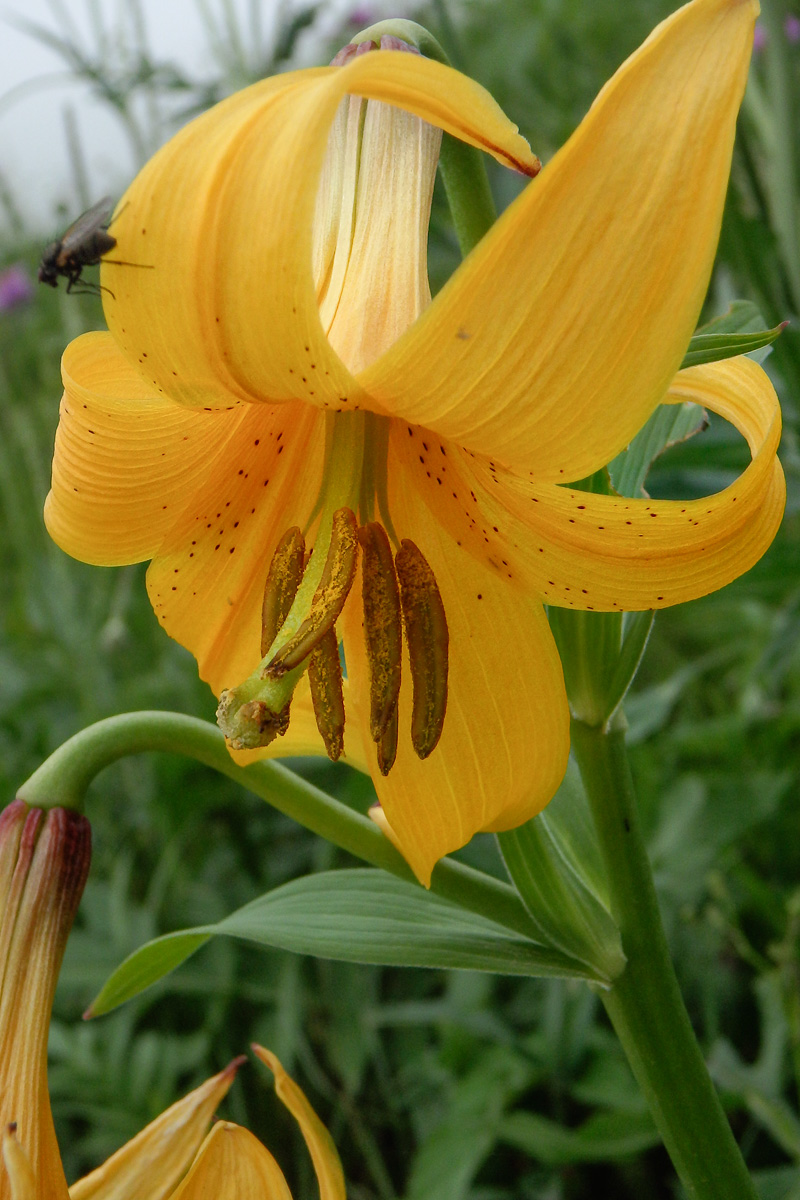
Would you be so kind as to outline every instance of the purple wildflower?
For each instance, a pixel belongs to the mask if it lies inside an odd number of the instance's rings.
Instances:
[[[33,295],[33,284],[27,271],[22,264],[14,263],[0,273],[0,311],[7,311],[29,302]]]

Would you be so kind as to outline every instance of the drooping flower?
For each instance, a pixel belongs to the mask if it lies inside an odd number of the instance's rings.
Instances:
[[[572,138],[508,209],[431,303],[426,270],[427,224],[439,128],[532,175],[539,163],[488,95],[464,76],[416,54],[351,49],[339,65],[270,78],[227,100],[184,129],[147,165],[124,197],[112,229],[125,259],[154,269],[102,268],[109,333],[78,338],[63,356],[64,397],[46,519],[53,538],[75,557],[104,565],[151,559],[147,587],[160,622],[195,658],[217,695],[239,746],[247,720],[270,737],[290,729],[279,749],[307,748],[309,701],[302,672],[314,647],[318,721],[333,755],[343,744],[331,627],[338,617],[348,671],[345,753],[369,764],[386,818],[417,876],[426,883],[437,859],[481,830],[509,829],[540,811],[560,783],[568,751],[568,712],[562,674],[541,603],[596,610],[661,608],[707,593],[749,569],[770,543],[783,513],[783,478],[776,457],[781,422],[773,388],[756,363],[739,359],[676,373],[697,321],[713,262],[757,7],[753,0],[695,0],[661,24],[604,88]],[[754,461],[733,485],[714,496],[687,504],[590,495],[568,487],[618,454],[659,403],[694,399],[734,423],[748,440]],[[360,540],[362,583],[353,585]]]
[[[3,1162],[0,1166],[0,1200],[189,1200],[213,1195],[218,1200],[291,1200],[287,1183],[274,1158],[252,1134],[233,1123],[220,1121],[207,1133],[214,1111],[232,1084],[240,1059],[168,1109],[100,1167],[68,1188],[56,1141],[47,1088],[47,1039],[53,995],[64,950],[89,868],[91,831],[85,817],[57,808],[46,814],[17,800],[0,813],[0,1133]],[[303,1094],[271,1052],[254,1045],[253,1051],[274,1072],[277,1094],[297,1120],[311,1154],[324,1200],[345,1200],[342,1167],[330,1137]]]

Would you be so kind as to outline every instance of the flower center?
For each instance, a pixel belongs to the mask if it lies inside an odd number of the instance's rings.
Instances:
[[[306,533],[295,527],[286,531],[274,553],[267,574],[262,615],[261,662],[249,680],[221,695],[217,721],[235,749],[262,747],[287,731],[293,690],[307,669],[317,724],[330,758],[339,759],[344,747],[344,709],[342,675],[335,625],[354,583],[360,551],[362,600],[370,689],[370,730],[382,774],[388,773],[396,757],[403,634],[406,640],[413,693],[411,740],[419,757],[427,757],[439,741],[446,708],[448,641],[446,618],[434,574],[415,542],[397,536],[389,513],[387,481],[389,418],[364,411],[327,414],[327,451],[321,491],[308,525],[317,524],[312,552],[306,552]],[[427,272],[427,233],[441,132],[418,118],[386,104],[353,96],[342,101],[332,127],[318,193],[314,230],[313,268],[321,321],[332,346],[352,372],[359,372],[380,355],[411,325],[431,300]],[[369,41],[346,47],[333,61],[337,66],[378,47]],[[417,52],[397,38],[383,36],[380,50]]]
[[[317,725],[330,759],[337,760],[343,752],[345,720],[342,671],[335,625],[354,584],[360,550],[362,599],[367,660],[370,677],[370,733],[375,744],[379,770],[387,775],[397,753],[403,631],[406,641],[413,693],[411,740],[416,753],[423,759],[435,748],[442,731],[447,699],[448,633],[443,605],[433,572],[418,547],[409,539],[398,540],[389,517],[386,496],[387,419],[364,413],[329,415],[329,443],[323,488],[314,514],[320,516],[312,551],[307,552],[304,534],[297,526],[287,530],[275,550],[267,572],[262,609],[261,661],[255,672],[239,687],[222,692],[217,720],[235,750],[263,747],[288,730],[292,695],[299,678],[307,671]],[[386,512],[385,524],[373,519],[376,503],[382,516]]]

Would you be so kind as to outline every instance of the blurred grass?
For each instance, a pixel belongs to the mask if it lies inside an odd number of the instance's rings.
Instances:
[[[51,1084],[69,1178],[93,1165],[187,1088],[259,1039],[274,1048],[307,1088],[342,1150],[352,1200],[582,1200],[599,1196],[656,1200],[673,1195],[669,1165],[596,998],[582,986],[332,964],[217,941],[151,992],[112,1016],[84,1026],[78,1016],[112,967],[145,939],[177,927],[213,920],[287,878],[345,862],[345,856],[196,764],[156,755],[124,761],[97,780],[88,803],[96,840],[92,874],[60,983],[51,1042]],[[628,712],[635,770],[666,922],[684,993],[763,1197],[800,1197],[800,1146],[796,1114],[800,1073],[800,836],[800,505],[797,434],[800,340],[790,330],[767,362],[786,407],[783,458],[791,492],[787,517],[773,548],[749,574],[717,595],[660,614]],[[145,596],[142,566],[108,571],[74,563],[49,542],[40,518],[57,415],[59,355],[82,329],[102,327],[99,301],[40,289],[33,303],[0,314],[0,775],[6,797],[64,738],[98,717],[139,707],[173,708],[212,719],[215,704],[189,657],[160,631]],[[545,159],[568,136],[603,81],[669,8],[659,0],[634,0],[623,8],[607,0],[505,0],[472,0],[463,12],[437,4],[422,16],[446,45],[454,61],[487,84]],[[758,302],[770,324],[795,312],[767,187],[758,188],[771,152],[745,116],[709,311],[722,311],[732,294]],[[649,481],[654,494],[676,496],[721,487],[744,462],[742,446],[723,422],[714,422],[706,434],[665,454]],[[251,1065],[234,1088],[225,1110],[261,1135],[285,1166],[298,1198],[316,1194],[305,1153],[260,1068]],[[319,785],[364,810],[370,786],[344,768],[300,763]],[[431,274],[440,283],[458,261],[438,194],[431,234]],[[218,79],[204,84],[207,101],[242,82],[233,33],[215,25],[226,47]],[[21,259],[33,270],[40,250],[20,236],[0,249],[0,264]],[[481,837],[465,854],[486,869],[498,869],[493,842]],[[501,208],[512,197],[516,180],[492,175]],[[797,47],[790,47],[792,79],[798,76]],[[755,65],[765,88],[768,56]]]

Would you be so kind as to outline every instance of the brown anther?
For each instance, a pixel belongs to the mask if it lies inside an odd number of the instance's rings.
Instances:
[[[332,629],[342,610],[353,581],[357,562],[357,520],[349,508],[341,508],[334,513],[330,544],[320,581],[310,606],[309,614],[295,634],[276,654],[262,672],[263,678],[278,678],[301,664],[310,654],[328,631]]]
[[[396,711],[401,681],[402,645],[402,618],[399,591],[391,546],[384,528],[376,522],[369,522],[359,530],[359,539],[362,549],[362,593],[366,652],[370,676],[370,731],[373,741],[380,744],[391,718],[396,722]]]
[[[445,612],[433,572],[417,546],[408,539],[403,539],[395,560],[400,586],[402,607],[413,687],[413,701],[411,735],[415,751],[422,760],[436,747],[442,731],[447,701],[448,653],[449,637]]]
[[[398,709],[396,705],[388,716],[385,727],[379,739],[376,739],[377,745],[377,758],[379,770],[383,776],[387,776],[393,765],[396,757],[398,742]]]
[[[308,675],[311,695],[317,727],[323,739],[328,757],[333,761],[337,761],[343,753],[345,720],[342,671],[335,629],[331,628],[322,638],[313,651],[309,660]]]
[[[261,657],[265,655],[273,643],[289,612],[303,575],[305,549],[303,536],[299,528],[291,527],[282,537],[272,557],[265,586],[262,608]]]

